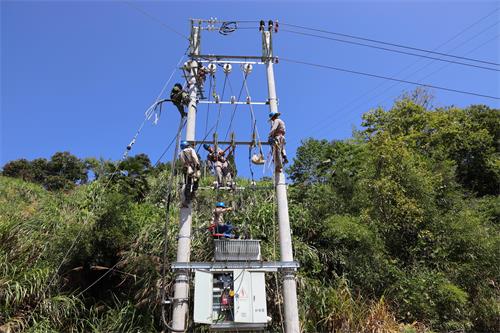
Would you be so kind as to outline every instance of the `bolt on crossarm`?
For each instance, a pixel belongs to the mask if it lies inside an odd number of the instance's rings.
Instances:
[[[188,303],[189,297],[189,270],[177,270],[175,276],[175,284],[173,304],[172,325],[172,331],[177,332],[186,330],[186,320],[189,309]],[[190,262],[191,242],[192,220],[192,202],[190,201],[180,207],[180,221],[178,237],[177,262]],[[187,61],[189,71],[187,79],[190,98],[188,109],[186,128],[186,141],[195,141],[195,130],[197,103],[197,89],[195,74],[196,76],[197,64],[195,61]],[[200,28],[192,22],[190,42],[190,53],[191,57],[195,56],[199,54],[200,38]]]
[[[292,241],[288,209],[287,190],[282,165],[280,167],[276,167],[274,175],[275,189],[278,211],[279,233],[281,261],[286,262],[293,262]],[[282,272],[283,282],[283,292],[285,319],[285,329],[286,333],[300,333],[297,299],[297,289],[294,269],[289,269]],[[266,63],[269,101],[270,112],[278,112],[273,65],[274,60],[272,48],[272,38],[273,24],[270,20],[267,32],[265,26],[261,24],[262,37],[263,59]],[[273,156],[275,163],[281,158],[279,149],[273,149]]]

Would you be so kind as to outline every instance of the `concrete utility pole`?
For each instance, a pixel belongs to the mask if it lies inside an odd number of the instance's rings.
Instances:
[[[189,270],[177,270],[175,278],[175,286],[173,304],[172,327],[174,331],[185,331],[188,308],[189,290]],[[192,223],[192,203],[188,202],[187,207],[181,207],[180,212],[180,227],[178,237],[177,262],[190,262],[190,256],[191,237]],[[197,62],[193,61],[188,61],[189,76],[188,81],[189,85],[190,101],[188,107],[188,111],[186,129],[186,141],[195,141],[195,135],[196,116],[197,106],[197,88],[196,84]],[[200,43],[200,28],[192,23],[192,27],[190,41],[190,51],[191,55],[198,55]]]
[[[278,210],[279,230],[281,261],[292,262],[293,258],[291,233],[288,210],[287,191],[285,180],[285,176],[282,169],[275,169],[275,190]],[[298,311],[295,272],[292,268],[282,272],[283,280],[283,288],[282,288],[284,300],[285,322],[285,329],[286,333],[299,333],[300,331]],[[278,112],[273,66],[272,39],[272,25],[270,21],[269,27],[269,31],[262,30],[263,54],[266,64],[268,86],[269,104],[271,112]],[[274,156],[276,162],[280,152],[275,149]]]

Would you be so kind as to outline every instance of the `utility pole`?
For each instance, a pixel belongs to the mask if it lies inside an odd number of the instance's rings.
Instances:
[[[286,262],[292,262],[293,258],[291,233],[288,210],[287,191],[284,174],[282,168],[275,168],[275,189],[278,211],[279,231],[280,245],[281,261]],[[300,331],[298,312],[296,284],[295,273],[295,269],[286,269],[282,271],[283,285],[282,291],[283,291],[285,318],[285,329],[286,333],[299,333]],[[263,55],[263,60],[266,64],[268,86],[269,104],[271,112],[278,112],[278,109],[274,77],[272,43],[273,24],[270,20],[267,32],[261,24],[262,35]],[[278,149],[274,149],[274,158],[277,162],[280,153]]]
[[[173,331],[178,331],[183,332],[186,328],[186,320],[189,309],[188,305],[189,295],[189,269],[176,271],[175,280],[175,286],[173,304],[172,327]],[[180,210],[180,225],[178,237],[177,262],[189,262],[190,260],[192,221],[192,204],[190,200],[186,205],[183,204]],[[190,101],[188,107],[188,111],[186,129],[186,141],[195,141],[195,132],[197,105],[197,95],[196,74],[198,69],[196,61],[191,60],[187,62],[189,72],[188,81],[189,85]],[[190,43],[190,56],[199,55],[200,37],[200,29],[192,20]]]

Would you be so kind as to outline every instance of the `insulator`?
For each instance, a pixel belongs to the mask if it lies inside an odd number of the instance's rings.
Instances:
[[[279,22],[277,21],[275,21],[274,30],[275,33],[277,33],[279,29]]]
[[[232,70],[232,65],[228,63],[224,64],[223,67],[224,73],[229,74]]]
[[[236,97],[235,96],[231,96],[230,100],[231,104],[234,104],[236,101]]]
[[[132,146],[135,144],[136,140],[134,137],[127,147],[127,150],[131,150]]]
[[[268,31],[272,31],[273,29],[273,22],[274,21],[270,20],[268,22]]]
[[[248,63],[247,63],[243,65],[243,70],[245,74],[249,74],[251,73],[253,68],[252,64]]]
[[[261,19],[259,27],[259,31],[264,31],[265,27],[265,23],[263,19],[262,21]]]
[[[211,62],[208,66],[208,72],[211,74],[215,74],[216,72],[217,67],[216,64],[212,63]]]
[[[246,103],[249,104],[251,103],[251,98],[252,97],[248,96],[246,98]]]
[[[215,95],[215,99],[214,97],[215,103],[219,103],[220,99],[220,96],[219,95]]]
[[[191,70],[190,69],[190,65],[189,62],[185,62],[183,66],[183,69],[187,71]]]

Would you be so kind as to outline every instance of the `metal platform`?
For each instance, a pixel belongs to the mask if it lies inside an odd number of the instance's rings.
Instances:
[[[253,146],[257,144],[257,142],[249,141],[217,141],[217,144],[230,145],[232,144],[237,145],[251,145]],[[194,145],[203,144],[207,143],[208,144],[214,144],[214,140],[187,140],[189,144]],[[267,141],[263,141],[259,143],[262,145],[270,145]]]
[[[300,267],[299,263],[295,261],[288,262],[276,261],[220,261],[218,262],[174,262],[170,265],[172,270],[208,270],[213,271],[231,269],[243,269],[263,271],[293,270],[295,270]]]
[[[266,328],[267,324],[245,323],[226,322],[222,322],[220,323],[212,324],[210,327],[210,331],[224,331],[229,332],[229,331],[233,332],[246,331],[262,331]]]
[[[274,186],[250,186],[246,187],[242,186],[237,186],[236,188],[230,187],[222,187],[216,188],[213,186],[201,186],[197,188],[199,189],[197,190],[224,190],[228,191],[237,190],[247,190],[245,189],[252,190],[274,190]]]

